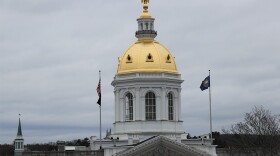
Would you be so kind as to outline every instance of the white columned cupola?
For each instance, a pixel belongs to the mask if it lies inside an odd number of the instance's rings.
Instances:
[[[138,23],[138,30],[135,35],[139,40],[152,40],[157,36],[157,32],[154,29],[154,20],[155,20],[148,11],[148,6],[149,0],[142,0],[143,6],[143,12],[141,16],[137,19]]]

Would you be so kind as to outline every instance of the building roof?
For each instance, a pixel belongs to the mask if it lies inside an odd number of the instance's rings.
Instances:
[[[204,152],[181,143],[163,136],[157,136],[152,138],[138,144],[134,147],[124,151],[117,153],[116,156],[131,156],[150,155],[159,155],[163,156],[168,155],[176,155],[183,156],[187,155],[196,156],[209,156],[211,155]]]
[[[19,117],[19,122],[18,127],[17,136],[22,136],[22,134],[21,121]]]
[[[178,74],[176,63],[174,58],[168,49],[164,46],[158,42],[154,40],[150,40],[152,41],[138,41],[129,47],[128,49],[120,59],[119,61],[118,70],[118,74],[140,73],[165,73]]]

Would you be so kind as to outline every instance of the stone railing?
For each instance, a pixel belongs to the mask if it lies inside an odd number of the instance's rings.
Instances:
[[[136,31],[135,35],[146,34],[152,34],[157,35],[157,32],[153,30],[139,30],[141,31]]]
[[[22,156],[102,156],[104,155],[104,151],[102,150],[98,151],[35,151],[37,152],[33,151],[26,151],[22,153]]]

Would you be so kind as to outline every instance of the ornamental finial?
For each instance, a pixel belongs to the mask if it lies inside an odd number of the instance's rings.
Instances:
[[[148,12],[148,5],[150,1],[151,0],[142,0],[140,1],[144,4],[143,5],[144,12]]]
[[[143,4],[148,4],[149,2],[149,0],[141,0]]]

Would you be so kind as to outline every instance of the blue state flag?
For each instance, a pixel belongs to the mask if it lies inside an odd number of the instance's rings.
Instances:
[[[210,86],[210,76],[207,76],[202,82],[200,86],[200,88],[202,91],[208,89]]]

